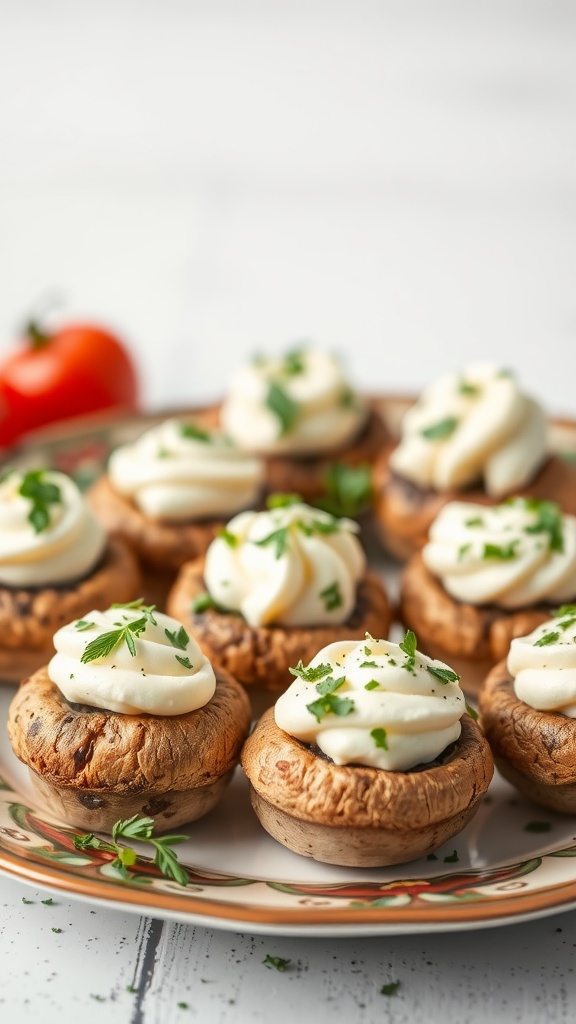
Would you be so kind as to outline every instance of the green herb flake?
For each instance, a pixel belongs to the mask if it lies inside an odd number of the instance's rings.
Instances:
[[[74,624],[74,628],[78,631],[84,631],[95,626],[95,623],[89,620],[79,619]]]
[[[293,675],[299,677],[307,682],[316,682],[331,673],[332,669],[330,664],[326,663],[313,667],[305,668],[301,659],[296,666],[289,668],[289,672]]]
[[[535,820],[529,822],[524,826],[524,830],[531,833],[542,833],[549,832],[552,827],[551,822],[547,821]]]
[[[385,729],[381,728],[375,728],[371,730],[370,734],[377,748],[385,750],[388,750],[387,738],[387,734]]]
[[[209,609],[214,609],[217,607],[215,601],[208,592],[203,592],[191,601],[191,610],[193,614],[199,614],[204,612]]]
[[[234,534],[225,528],[223,528],[217,531],[217,536],[225,542],[229,547],[233,549],[237,547],[239,542],[238,536]]]
[[[517,553],[516,549],[518,544],[518,540],[514,540],[505,545],[497,545],[490,543],[484,543],[482,557],[485,560],[493,559],[494,560],[505,561],[512,560],[517,557]]]
[[[456,849],[452,854],[444,857],[444,863],[459,863],[459,857]]]
[[[176,660],[185,668],[191,670],[193,666],[189,658],[177,655],[175,655]]]
[[[336,462],[330,464],[324,476],[324,495],[314,500],[314,504],[319,508],[337,517],[344,517],[355,518],[369,507],[372,499],[372,473],[370,465],[349,466],[344,463]]]
[[[318,594],[323,600],[326,612],[334,610],[342,606],[343,601],[338,582],[335,581]]]
[[[134,639],[147,629],[149,621],[148,617],[144,616],[138,619],[127,622],[125,626],[103,633],[87,644],[80,659],[82,663],[89,663],[96,660],[105,658],[125,642],[132,657],[136,656],[136,649]]]
[[[186,439],[199,441],[205,443],[211,442],[212,438],[209,432],[192,423],[183,423],[180,427],[180,435]]]
[[[186,650],[188,644],[190,639],[184,627],[182,625],[177,631],[171,631],[165,628],[165,634],[172,645],[180,650]]]
[[[437,855],[433,853],[429,853],[427,856],[427,861],[437,861],[438,859]]]
[[[54,905],[53,904],[53,898],[49,897],[40,901],[43,905],[48,906]]]
[[[319,722],[330,713],[340,716],[345,716],[349,714],[353,711],[355,706],[354,701],[348,698],[341,698],[333,693],[328,693],[307,705],[307,709]]]
[[[271,509],[288,507],[302,502],[302,496],[296,493],[281,493],[280,492],[269,495],[266,501],[267,508],[271,511]]]
[[[450,669],[439,666],[432,665],[428,665],[426,670],[443,684],[454,683],[459,681],[460,677],[457,673]]]
[[[34,903],[34,901],[26,898],[27,897],[22,897],[21,900],[22,903],[26,905],[29,905]]]
[[[544,533],[548,535],[548,542],[551,551],[564,552],[563,518],[560,507],[555,502],[535,499],[513,499],[513,504],[521,504],[527,509],[535,513],[536,521],[523,529],[526,534],[537,534]]]
[[[457,560],[460,561],[465,557],[472,547],[472,543],[466,543],[459,546],[457,552]]]
[[[378,667],[377,663],[373,660],[365,660],[365,661],[361,663],[359,667],[362,668],[368,667],[371,668],[376,668]]]
[[[181,1001],[177,1003],[177,1008],[180,1009],[185,1010],[189,1008],[189,1004],[185,1001]]]
[[[480,516],[476,516],[470,518],[465,521],[465,526],[473,528],[474,527],[480,527],[484,525],[484,519]]]
[[[400,986],[400,981],[393,981],[383,985],[380,990],[380,994],[388,997],[396,995]]]
[[[293,426],[297,419],[299,414],[299,405],[290,397],[282,386],[275,381],[271,381],[268,388],[265,403],[267,407],[279,421],[282,436],[288,433]]]
[[[287,376],[295,376],[304,373],[305,369],[305,360],[304,362],[305,352],[303,348],[295,348],[286,353],[282,364],[281,373]]]
[[[59,927],[52,926],[51,931],[54,933],[61,933],[62,931],[63,930]]]
[[[261,963],[280,972],[284,972],[292,960],[285,958],[267,954]]]
[[[46,474],[44,470],[33,470],[24,474],[18,493],[31,502],[31,508],[27,518],[36,533],[40,533],[50,525],[50,516],[49,505],[60,504],[62,500],[60,488],[55,484],[46,480]]]
[[[470,705],[467,703],[465,704],[466,710],[470,717],[475,721],[479,721],[479,715],[477,711]]]
[[[412,671],[414,667],[417,648],[417,639],[415,633],[411,630],[407,630],[404,639],[399,643],[399,647],[407,657],[402,667],[408,671]],[[390,663],[392,663],[392,659],[390,659]]]
[[[366,683],[363,689],[370,691],[380,688],[380,684],[377,680],[373,679]]]
[[[460,380],[458,387],[458,392],[463,395],[469,396],[471,397],[476,396],[480,393],[480,389],[478,385],[475,385],[465,380]]]
[[[263,547],[270,545],[274,545],[275,551],[275,558],[278,559],[284,554],[288,541],[288,527],[281,527],[271,533],[265,537],[259,540],[253,542],[256,546]]]
[[[543,647],[552,645],[558,641],[560,636],[560,633],[556,631],[553,631],[546,633],[534,642],[534,646]]]
[[[458,425],[458,418],[450,416],[443,419],[421,430],[421,436],[428,440],[443,440],[449,437],[454,432]]]

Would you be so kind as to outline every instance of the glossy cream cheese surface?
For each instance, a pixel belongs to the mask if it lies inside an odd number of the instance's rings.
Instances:
[[[532,499],[516,498],[497,506],[489,507],[473,503],[451,502],[444,506],[430,528],[429,539],[421,554],[428,571],[440,579],[445,590],[460,601],[479,605],[492,603],[504,608],[518,608],[542,602],[562,602],[576,597],[576,518],[562,514],[557,504]]]
[[[250,626],[270,625],[299,626],[342,623],[349,617],[356,603],[356,586],[365,569],[365,556],[356,534],[358,527],[352,520],[339,519],[304,504],[296,503],[266,511],[241,513],[229,522],[226,530],[211,543],[206,554],[205,583],[212,598],[221,608],[241,613]]]
[[[134,501],[145,515],[171,521],[179,521],[214,516],[227,516],[256,502],[263,481],[263,468],[260,461],[243,453],[221,433],[205,429],[183,419],[170,419],[144,433],[134,444],[123,446],[111,454],[108,470],[110,479],[115,490]]]
[[[466,709],[464,697],[458,682],[459,677],[445,665],[416,652],[414,634],[409,632],[403,643],[407,650],[387,640],[344,641],[332,644],[321,650],[307,667],[296,667],[301,674],[275,704],[275,721],[281,729],[305,743],[316,745],[337,764],[360,764],[393,771],[404,771],[433,760],[460,737],[461,729],[460,720]],[[410,637],[414,638],[411,646],[405,642]]]
[[[0,585],[12,587],[33,587],[61,584],[84,577],[96,566],[106,547],[106,537],[104,529],[93,515],[75,483],[64,474],[50,470],[34,470],[27,473],[12,471],[0,482]]]
[[[54,637],[55,654],[48,666],[49,677],[58,687],[68,701],[126,714],[146,713],[161,716],[171,716],[187,713],[205,705],[213,696],[216,684],[214,671],[196,643],[176,620],[142,605],[132,605],[91,612],[57,631]]]
[[[537,710],[560,713],[571,718],[576,718],[576,605],[561,608],[555,617],[540,626],[527,636],[513,639],[507,663],[509,671],[514,678],[514,690],[518,698]]]
[[[336,449],[352,441],[360,431],[367,418],[368,410],[366,403],[350,389],[344,376],[341,364],[331,353],[315,349],[301,348],[283,358],[260,358],[243,368],[233,377],[221,412],[222,426],[240,448],[265,454],[314,454]]]
[[[482,481],[487,494],[496,497],[513,492],[531,479],[545,458],[547,447],[547,425],[544,412],[536,402],[521,392],[514,376],[491,365],[476,364],[466,368],[461,375],[453,374],[444,377],[434,384],[406,414],[403,421],[401,442],[391,455],[390,464],[395,472],[423,487],[439,490],[460,489]]]

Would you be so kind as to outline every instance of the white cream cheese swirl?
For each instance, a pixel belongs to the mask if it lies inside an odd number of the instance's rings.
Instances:
[[[320,651],[305,670],[300,664],[297,669],[301,674],[275,704],[275,719],[278,727],[307,744],[315,744],[337,764],[360,764],[393,771],[403,771],[434,760],[449,744],[458,740],[461,732],[460,720],[466,708],[463,694],[458,683],[459,676],[444,664],[417,653],[415,635],[409,631],[403,643],[405,649],[387,640],[343,641],[331,644]],[[413,638],[412,646],[405,644],[409,637]]]
[[[132,444],[120,447],[110,457],[108,470],[111,483],[117,492],[131,499],[146,516],[172,521],[181,521],[206,517],[226,516],[256,503],[263,480],[263,467],[260,461],[239,450],[223,434],[200,427],[185,419],[170,419],[146,432]]]
[[[555,503],[517,497],[498,506],[489,507],[472,503],[450,502],[442,509],[430,528],[429,541],[421,552],[427,569],[441,581],[444,589],[459,601],[479,605],[490,603],[505,608],[520,608],[542,602],[562,602],[576,597],[576,518],[563,514]]]
[[[297,349],[283,358],[260,358],[242,369],[233,377],[221,411],[223,428],[240,448],[268,455],[295,455],[320,454],[347,444],[357,436],[367,418],[368,408],[365,402],[351,390],[344,376],[341,364],[332,354],[319,349]]]
[[[92,514],[76,484],[64,474],[50,470],[32,470],[27,473],[12,471],[0,482],[0,585],[11,587],[36,587],[62,584],[84,577],[96,566],[104,551],[106,544],[105,530]]]
[[[209,593],[219,607],[241,613],[251,627],[274,624],[289,626],[336,624],[346,621],[356,604],[356,586],[365,569],[365,556],[357,536],[358,525],[349,519],[339,519],[304,504],[296,503],[266,511],[241,513],[230,521],[225,531],[213,541],[207,550],[205,568],[205,582]]]
[[[443,377],[423,394],[419,401],[406,413],[402,423],[402,439],[390,457],[390,465],[395,472],[423,487],[439,490],[458,489],[483,481],[486,492],[495,498],[515,491],[531,479],[545,458],[547,447],[547,424],[544,412],[534,400],[522,394],[513,375],[488,364],[475,364],[466,368],[461,375],[453,374]]]
[[[175,619],[139,604],[133,604],[90,613],[58,630],[54,637],[55,654],[48,665],[48,675],[68,701],[88,705],[123,714],[148,714],[160,716],[172,716],[187,713],[205,705],[214,695],[216,684],[214,670],[196,643]],[[117,643],[109,649],[115,638]]]
[[[535,709],[548,712],[558,712],[570,718],[576,718],[576,605],[561,608],[555,618],[548,621],[526,636],[512,640],[507,663],[509,671],[514,678],[514,689],[517,697]]]

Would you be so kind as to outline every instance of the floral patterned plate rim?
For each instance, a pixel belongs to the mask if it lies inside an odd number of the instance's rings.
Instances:
[[[141,847],[142,858],[128,880],[120,878],[111,865],[112,855],[95,850],[75,850],[73,838],[79,832],[45,815],[35,802],[25,769],[14,757],[4,733],[0,743],[0,870],[15,878],[81,898],[152,916],[231,930],[278,934],[341,936],[458,930],[516,922],[576,907],[576,821],[542,810],[521,799],[506,782],[496,777],[478,814],[464,831],[436,853],[434,861],[425,859],[389,869],[350,869],[320,864],[287,851],[264,833],[251,810],[246,779],[239,768],[220,806],[182,831],[190,836],[177,850],[180,861],[187,867],[191,880],[185,888],[161,875]],[[0,692],[0,717],[5,722],[14,687],[4,686]]]
[[[75,831],[45,815],[35,802],[25,769],[13,756],[4,728],[0,736],[0,870],[8,876],[78,898],[156,917],[236,931],[325,936],[385,935],[469,929],[523,921],[576,907],[576,821],[529,805],[497,774],[477,815],[462,833],[435,853],[435,859],[417,861],[390,869],[351,869],[323,865],[289,852],[264,833],[251,810],[246,779],[239,768],[219,807],[187,830],[190,840],[178,847],[178,857],[187,868],[191,879],[185,888],[161,876],[150,860],[138,859],[138,870],[127,880],[120,878],[111,866],[111,856],[96,850],[77,851],[74,846]],[[49,430],[12,453],[9,462],[26,465],[50,464],[76,475],[81,483],[90,482],[100,471],[111,448],[162,415],[108,419]],[[576,448],[576,426],[560,421],[555,426],[558,449],[570,457]],[[0,686],[0,720],[5,723],[14,686]],[[404,399],[390,399],[386,410],[394,421],[407,404]]]

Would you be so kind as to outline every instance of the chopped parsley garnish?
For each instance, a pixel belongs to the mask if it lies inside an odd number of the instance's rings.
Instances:
[[[467,527],[479,527],[484,525],[484,519],[480,516],[476,516],[466,520],[464,525]]]
[[[525,831],[533,833],[544,833],[550,831],[552,827],[551,823],[548,821],[543,821],[535,820],[527,823],[524,827]]]
[[[185,423],[180,426],[181,436],[187,439],[195,440],[203,442],[211,442],[211,436],[207,431],[192,423]]]
[[[474,721],[478,721],[479,715],[477,711],[470,705],[467,703],[465,704],[466,710],[469,715]]]
[[[55,484],[46,480],[44,470],[33,470],[24,474],[18,493],[31,502],[31,508],[27,518],[34,530],[38,534],[48,527],[50,523],[49,505],[60,504],[62,500],[60,488]]]
[[[49,897],[40,901],[41,903],[42,904],[48,906],[53,905],[53,898]]]
[[[208,592],[203,592],[191,601],[191,609],[193,613],[201,613],[209,609],[216,609],[217,607],[216,603]]]
[[[288,527],[280,527],[262,539],[253,542],[256,546],[263,547],[273,543],[275,550],[275,556],[277,560],[284,554],[288,540]]]
[[[458,682],[460,677],[457,673],[450,669],[432,665],[428,665],[426,670],[443,684]]]
[[[356,403],[356,397],[354,391],[349,387],[345,387],[342,391],[339,398],[339,403],[342,408],[353,408]]]
[[[370,667],[371,669],[372,667],[377,668],[377,663],[373,660],[366,660],[360,664],[360,668]]]
[[[516,549],[519,541],[517,539],[510,542],[506,545],[497,545],[490,543],[484,543],[482,557],[485,560],[491,559],[503,561],[512,560],[517,556]]]
[[[315,505],[325,511],[337,517],[345,517],[354,518],[369,507],[372,496],[372,477],[370,465],[349,466],[344,463],[335,462],[330,464],[324,477],[324,496],[314,500]]]
[[[567,604],[569,605],[564,605],[559,608],[552,611],[552,614],[554,618],[576,617],[576,605],[572,604]]]
[[[289,672],[293,675],[299,677],[307,682],[316,682],[331,673],[332,669],[330,663],[321,664],[317,666],[305,668],[301,659],[296,666],[289,668]]]
[[[335,581],[318,594],[323,600],[326,612],[328,612],[342,606],[343,601],[338,582]]]
[[[400,981],[393,981],[395,982],[390,982],[383,985],[380,990],[380,994],[386,996],[391,996],[396,995],[398,990],[400,986]]]
[[[400,642],[399,647],[407,657],[402,667],[409,671],[413,670],[415,663],[415,659],[417,648],[417,639],[415,633],[411,630],[407,630],[404,639]]]
[[[54,933],[61,933],[62,931],[63,930],[59,927],[52,926],[51,931]]]
[[[237,547],[239,540],[238,536],[234,534],[225,528],[221,528],[223,529],[218,530],[217,535],[220,538],[231,548]]]
[[[171,631],[165,628],[165,634],[173,646],[181,650],[186,650],[188,644],[190,639],[184,627],[182,625],[177,631]]]
[[[288,433],[294,424],[299,414],[299,405],[290,397],[282,386],[275,381],[271,381],[269,385],[266,397],[266,405],[279,421],[281,429],[281,435]]]
[[[281,371],[284,375],[292,376],[299,375],[305,371],[305,364],[304,360],[305,352],[303,348],[297,348],[290,351],[285,355]]]
[[[311,536],[315,533],[323,535],[330,535],[340,531],[340,526],[336,518],[332,518],[328,520],[312,519],[310,523],[306,523],[302,521],[296,521],[296,525],[306,536]]]
[[[455,417],[449,416],[421,430],[421,436],[428,440],[442,440],[448,438],[454,431],[458,425],[459,420]]]
[[[96,849],[115,854],[115,858],[111,863],[123,878],[129,878],[129,869],[137,863],[139,856],[131,847],[118,842],[119,839],[134,839],[149,843],[155,850],[154,863],[165,877],[169,878],[184,886],[188,885],[189,877],[187,871],[178,861],[176,855],[171,847],[188,839],[187,835],[172,835],[153,837],[154,818],[134,816],[128,819],[116,821],[112,829],[112,842],[102,841],[93,832],[75,836],[73,840],[75,848],[79,850]]]
[[[370,691],[374,690],[380,687],[380,683],[376,680],[373,679],[369,681],[369,682],[365,684],[364,689]]]
[[[78,631],[84,631],[95,626],[95,623],[89,620],[79,619],[74,624],[74,628]]]
[[[464,544],[459,546],[457,552],[457,557],[458,561],[461,561],[471,548],[473,544],[469,543]]]
[[[274,956],[267,954],[263,960],[262,963],[268,967],[273,968],[278,971],[281,972],[285,971],[287,967],[291,962],[291,960],[286,958]]]
[[[176,660],[186,669],[191,669],[194,667],[187,656],[183,656],[175,655]]]
[[[459,863],[459,857],[456,849],[452,854],[444,857],[444,863]]]
[[[345,677],[334,678],[329,676],[316,684],[316,691],[320,694],[319,698],[306,706],[308,711],[320,722],[326,715],[331,713],[341,716],[345,716],[354,710],[354,701],[349,698],[342,698],[337,696],[336,691],[345,683]]]
[[[108,631],[98,636],[87,644],[80,659],[82,663],[89,663],[95,660],[106,657],[125,642],[132,657],[136,656],[135,638],[145,631],[149,623],[149,619],[146,615],[135,620],[130,621],[116,629]]]
[[[294,493],[283,493],[277,492],[268,496],[266,503],[268,509],[282,508],[301,503],[302,499],[301,495]]]
[[[558,641],[560,636],[560,633],[556,631],[551,631],[546,633],[534,642],[534,646],[540,647],[544,647],[552,645]]]
[[[520,507],[535,514],[536,520],[533,524],[526,526],[523,531],[527,534],[539,534],[544,533],[548,535],[548,542],[551,551],[564,552],[563,522],[561,509],[555,502],[530,498],[514,498],[508,503]]]
[[[479,394],[480,390],[479,386],[470,383],[465,380],[461,380],[459,383],[458,390],[460,394],[471,396],[475,396]]]
[[[376,747],[381,749],[388,750],[387,739],[387,734],[385,729],[381,728],[373,728],[370,733],[371,736],[374,741]]]
[[[110,608],[117,609],[139,610],[153,625],[157,624],[154,614],[156,607],[155,605],[145,605],[143,602],[143,598],[140,598],[128,603],[113,603]]]

